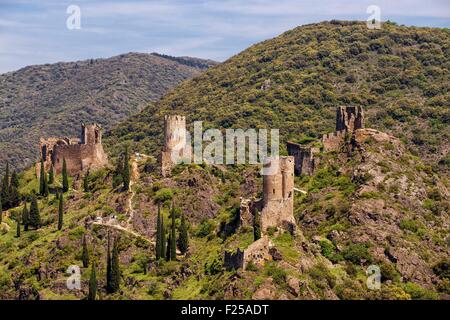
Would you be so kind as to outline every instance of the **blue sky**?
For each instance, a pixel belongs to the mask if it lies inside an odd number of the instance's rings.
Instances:
[[[316,0],[151,0],[144,1],[134,0],[127,1],[123,0],[108,1],[104,0],[0,0],[0,73],[16,70],[27,65],[80,60],[91,58],[108,57],[127,52],[156,52],[179,56],[186,55],[223,61],[253,44],[272,37],[299,25],[333,19],[366,20],[369,15],[365,12],[369,5],[378,5],[381,10],[381,19],[394,21],[400,24],[421,26],[450,27],[450,0],[339,0],[334,1]],[[78,5],[81,10],[81,30],[69,30],[66,26],[66,21],[69,16],[66,12],[68,5]]]

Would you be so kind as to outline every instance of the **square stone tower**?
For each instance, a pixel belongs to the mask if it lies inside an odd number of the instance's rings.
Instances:
[[[322,140],[323,145],[326,152],[331,151],[335,151],[339,150],[345,140],[346,136],[351,135],[356,131],[354,130],[363,129],[365,126],[365,118],[363,108],[360,106],[355,107],[353,106],[341,106],[336,109],[336,131],[334,132],[323,135]]]
[[[164,144],[160,159],[161,165],[162,174],[164,177],[170,175],[171,169],[182,160],[184,155],[187,141],[186,120],[185,116],[175,115],[166,115],[164,119]]]

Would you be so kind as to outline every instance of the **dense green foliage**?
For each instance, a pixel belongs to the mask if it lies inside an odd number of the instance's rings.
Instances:
[[[333,131],[335,123],[335,108],[339,105],[362,105],[367,111],[367,126],[386,131],[404,140],[412,150],[430,160],[430,164],[445,164],[445,147],[448,143],[449,131],[450,94],[448,90],[450,62],[449,46],[450,42],[449,30],[400,26],[385,22],[380,30],[369,30],[365,23],[332,21],[298,27],[275,38],[255,45],[192,80],[183,83],[157,103],[153,103],[139,114],[122,123],[112,131],[111,138],[106,140],[116,150],[123,144],[128,144],[137,150],[156,156],[162,144],[163,124],[164,115],[172,113],[187,115],[188,123],[198,120],[204,121],[204,129],[213,126],[219,128],[280,128],[282,143],[288,140],[298,141],[304,138],[320,138],[322,134]],[[269,79],[271,85],[264,85]]]

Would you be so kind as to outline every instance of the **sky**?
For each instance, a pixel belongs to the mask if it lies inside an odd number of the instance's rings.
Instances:
[[[377,5],[380,9],[382,22],[388,20],[407,25],[450,28],[450,0],[279,0],[108,0],[0,0],[0,73],[12,71],[29,65],[81,60],[93,58],[104,58],[128,52],[155,52],[177,56],[191,56],[223,61],[256,43],[271,38],[300,25],[334,19],[349,20],[367,20],[370,14],[366,12],[369,5]],[[80,28],[73,28],[72,10],[67,14],[68,7],[75,5],[80,9]]]

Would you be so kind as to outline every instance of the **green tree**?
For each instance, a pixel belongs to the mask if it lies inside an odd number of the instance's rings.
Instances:
[[[96,300],[97,290],[97,284],[98,286],[96,275],[96,264],[94,260],[91,267],[91,271],[89,283],[89,287],[88,300]]]
[[[85,175],[83,180],[83,184],[84,192],[88,192],[90,191],[89,186],[89,170],[88,170]]]
[[[83,267],[86,268],[89,266],[89,254],[87,246],[86,235],[83,236],[82,247],[82,259]]]
[[[59,194],[59,199],[58,216],[58,230],[61,230],[63,226],[64,210],[63,193]]]
[[[67,166],[65,158],[63,158],[62,176],[62,178],[63,192],[67,192],[69,189],[68,175],[67,170]]]
[[[254,241],[256,241],[261,238],[261,226],[260,215],[258,210],[257,209],[253,217],[253,225]]]
[[[41,222],[40,218],[40,214],[37,199],[35,193],[32,194],[30,209],[29,218],[29,225],[33,227],[35,229],[39,229]]]
[[[122,174],[123,180],[123,184],[125,191],[128,191],[130,187],[130,166],[129,161],[130,161],[128,152],[128,148],[126,148],[125,151],[123,165],[123,170]]]
[[[40,178],[39,189],[39,193],[42,197],[44,195],[44,191],[45,171],[43,158],[41,158],[40,167]]]
[[[106,281],[106,288],[109,293],[111,290],[111,259],[110,240],[110,235],[108,231],[107,240],[107,262]]]
[[[52,163],[50,169],[48,176],[48,184],[50,185],[54,183],[54,168]]]
[[[113,293],[117,292],[120,288],[120,281],[121,275],[119,261],[119,240],[115,239],[113,247],[111,262],[111,278],[110,282],[109,293]]]
[[[181,217],[181,221],[180,225],[179,236],[178,246],[180,250],[181,253],[184,254],[188,251],[189,245],[188,227],[186,221],[184,213],[183,213]]]
[[[22,222],[24,226],[24,231],[28,231],[29,221],[29,213],[27,207],[27,199],[25,199],[24,204],[24,206],[22,212]]]
[[[158,260],[160,259],[162,255],[161,248],[162,248],[161,243],[161,232],[162,234],[161,225],[161,218],[160,205],[158,205],[157,225],[156,239],[156,243],[155,250],[156,260]]]
[[[2,202],[1,193],[0,196],[0,224],[1,226],[3,214],[2,206]]]
[[[1,191],[0,193],[2,201],[2,205],[3,209],[8,209],[9,207],[9,183],[10,179],[9,174],[9,164],[7,161],[6,166],[5,173],[2,180]]]
[[[166,261],[170,261],[171,259],[171,235],[170,232],[167,240],[165,256],[166,254]]]
[[[176,259],[176,227],[175,214],[175,210],[174,203],[172,203],[171,218],[171,226],[170,245],[170,260],[175,261]]]
[[[21,234],[21,223],[20,214],[17,214],[16,219],[17,224],[16,233],[16,237],[19,238],[20,238]]]
[[[19,185],[19,181],[17,173],[14,171],[11,176],[11,179],[8,192],[9,194],[9,201],[10,207],[17,207],[20,203]]]
[[[119,157],[117,161],[117,163],[113,178],[113,188],[117,188],[119,186],[123,183],[123,179],[122,175],[123,169],[123,165],[121,157]]]
[[[161,247],[161,258],[164,257],[166,257],[166,248],[167,244],[166,235],[166,229],[164,223],[164,218],[162,214],[161,216],[161,235],[160,233],[161,241],[160,239]]]

